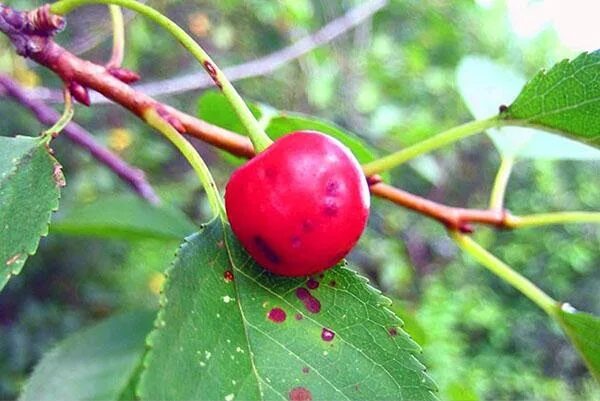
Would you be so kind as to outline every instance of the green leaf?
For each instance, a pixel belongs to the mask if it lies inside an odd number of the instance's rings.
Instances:
[[[247,131],[237,114],[225,96],[219,91],[208,90],[203,93],[198,100],[198,116],[202,119],[210,123],[243,135],[247,135]],[[248,105],[255,118],[260,119],[263,113],[261,106],[247,102]]]
[[[556,312],[554,316],[584,360],[589,370],[596,379],[600,382],[600,318],[596,316],[586,313],[577,311],[569,304],[565,303],[561,307],[557,307]]]
[[[19,401],[37,400],[118,400],[127,387],[138,367],[145,350],[145,339],[152,326],[155,313],[148,311],[138,311],[114,316],[94,326],[74,334],[63,341],[43,358],[34,370]]]
[[[281,113],[279,116],[272,117],[266,129],[267,134],[274,140],[294,131],[301,130],[315,130],[321,132],[337,139],[350,149],[361,164],[371,161],[375,159],[375,152],[369,148],[360,140],[356,136],[345,131],[340,127],[330,122],[297,113]]]
[[[505,119],[514,121],[519,124],[553,130],[596,147],[600,147],[600,50],[590,53],[583,53],[571,61],[565,60],[557,64],[548,71],[541,71],[529,82],[525,86],[514,102],[500,116]]]
[[[0,137],[0,290],[4,287],[11,275],[18,274],[29,255],[34,254],[38,246],[40,237],[47,234],[51,213],[58,208],[58,200],[60,196],[60,188],[64,183],[61,167],[49,153],[44,140],[39,137],[28,137],[18,136],[14,138]]]
[[[522,75],[485,57],[473,56],[468,56],[461,60],[456,73],[457,85],[460,93],[469,109],[476,119],[483,119],[497,113],[500,105],[507,104],[518,95],[526,81]],[[505,127],[497,129],[488,129],[487,133],[502,156],[535,159],[564,159],[587,160],[600,159],[600,150],[570,139],[531,128],[517,127]]]
[[[375,152],[367,146],[353,134],[330,122],[301,114],[278,111],[266,105],[248,103],[251,110],[256,118],[264,120],[266,133],[274,140],[288,133],[298,130],[316,130],[336,138],[350,149],[362,164],[375,159]],[[238,133],[246,135],[246,131],[237,115],[225,97],[219,92],[207,91],[198,99],[199,117],[208,122]],[[227,157],[231,161],[236,160],[239,164],[239,159]]]
[[[180,210],[167,205],[155,206],[137,197],[129,196],[113,196],[100,199],[90,203],[62,212],[56,216],[50,227],[52,232],[74,235],[81,235],[111,238],[118,238],[133,239],[144,238],[173,239],[180,240],[198,229]]]
[[[433,383],[424,372],[424,368],[413,355],[421,350],[401,329],[401,321],[388,308],[390,302],[353,272],[342,266],[330,269],[309,283],[303,278],[292,279],[271,275],[256,265],[239,245],[228,227],[215,220],[198,233],[188,238],[169,272],[156,328],[148,339],[150,349],[144,362],[145,367],[138,389],[142,399],[163,400],[187,400],[196,399],[219,400],[372,400],[379,399],[412,400],[435,400]],[[304,297],[310,295],[304,302],[297,297],[297,290]],[[312,398],[299,398],[310,393]]]

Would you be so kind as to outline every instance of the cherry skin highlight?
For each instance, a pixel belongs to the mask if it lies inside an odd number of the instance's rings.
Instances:
[[[235,171],[227,184],[225,196],[226,210],[233,232],[246,250],[264,268],[276,274],[287,276],[303,276],[317,273],[333,266],[347,254],[357,242],[365,227],[368,218],[370,201],[368,185],[357,160],[345,146],[335,139],[315,131],[297,131],[284,136],[277,140],[268,148]]]

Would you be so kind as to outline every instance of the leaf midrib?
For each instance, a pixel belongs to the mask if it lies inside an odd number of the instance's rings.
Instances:
[[[253,261],[249,255],[246,263],[240,267],[236,265],[233,259],[225,231],[228,228],[224,225],[224,230],[223,234],[231,266],[242,275],[256,284],[275,297],[279,299],[293,310],[297,312],[302,312],[297,307],[289,302],[284,298],[259,282],[254,278],[245,273],[241,268],[248,263]],[[360,353],[363,357],[374,365],[382,369],[394,382],[401,393],[403,387],[385,366],[374,360],[368,355],[348,341],[339,333],[336,333],[337,337],[341,341],[353,349]],[[250,347],[247,325],[257,328],[245,320],[245,316],[242,309],[240,293],[236,283],[235,287],[237,296],[237,301],[243,321],[245,333],[249,349]],[[331,385],[335,391],[343,395],[346,399],[350,400],[349,396],[327,380],[318,370],[313,368],[316,373]],[[277,344],[281,345],[282,348],[291,352],[297,358],[310,366],[310,364],[275,340],[272,340]],[[251,360],[253,368],[256,373],[257,379],[261,380],[255,365],[255,362],[251,353]],[[306,317],[308,321],[319,326],[323,326],[319,322],[307,315]],[[351,295],[364,304],[366,303],[348,291],[343,290]],[[416,370],[409,366],[402,364],[407,369],[418,373]],[[411,354],[410,350],[403,349]],[[337,291],[343,291],[340,289],[334,289]],[[402,395],[400,399],[405,399]]]

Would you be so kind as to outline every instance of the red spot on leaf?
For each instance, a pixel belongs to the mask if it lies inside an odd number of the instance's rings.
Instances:
[[[224,279],[226,282],[230,282],[234,280],[234,276],[232,272],[233,271],[228,270],[223,273]]]
[[[307,282],[306,284],[309,289],[317,289],[319,286],[319,282],[317,281],[312,278],[310,278]]]
[[[398,333],[397,328],[393,327],[392,327],[388,329],[388,333],[392,336],[396,336]]]
[[[285,321],[286,317],[286,312],[282,309],[277,307],[270,310],[267,316],[270,320],[276,323],[281,323]]]
[[[322,340],[329,342],[333,340],[335,336],[335,333],[331,330],[327,328],[323,328],[322,331],[321,336]]]
[[[307,389],[303,387],[296,387],[291,390],[289,394],[289,400],[292,401],[312,401],[312,396],[311,392]]]
[[[300,301],[302,301],[308,311],[312,313],[316,313],[320,312],[321,306],[320,301],[311,295],[309,291],[305,288],[301,287],[296,290],[296,295]]]

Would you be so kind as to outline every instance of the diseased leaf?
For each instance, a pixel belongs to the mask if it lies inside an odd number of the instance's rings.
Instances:
[[[589,370],[596,379],[600,382],[600,318],[596,316],[583,312],[577,311],[568,304],[564,304],[560,307],[557,307],[555,318],[568,336],[573,344],[584,360]]]
[[[131,239],[146,238],[169,239],[180,240],[198,229],[181,211],[167,205],[155,206],[137,197],[131,196],[113,196],[100,199],[88,204],[65,211],[54,219],[50,228],[52,232],[75,235],[82,235],[102,237]]]
[[[508,104],[518,95],[526,81],[524,77],[507,67],[502,66],[487,58],[476,56],[467,56],[459,64],[456,75],[458,89],[466,104],[475,118],[482,119],[498,113],[499,106]],[[502,156],[535,159],[566,159],[587,160],[600,159],[600,150],[568,138],[531,128],[517,127],[504,127],[495,129],[488,129],[487,133]]]
[[[114,316],[94,326],[77,333],[65,339],[55,348],[41,359],[26,385],[19,401],[68,400],[100,400],[104,401],[124,399],[121,395],[127,395],[128,384],[136,372],[145,349],[144,339],[151,329],[155,313],[148,311],[138,311]]]
[[[58,208],[58,200],[60,196],[60,187],[65,184],[60,165],[49,153],[42,138],[18,136],[14,138],[0,137],[0,290],[4,287],[11,275],[19,274],[28,256],[36,252],[41,236],[47,235],[51,213]]]
[[[163,400],[373,400],[432,400],[434,386],[414,354],[419,352],[419,348],[400,327],[402,323],[387,307],[390,301],[367,284],[365,280],[343,266],[338,266],[313,279],[287,278],[271,275],[256,265],[239,245],[228,227],[216,220],[186,240],[168,274],[156,328],[148,338],[150,349],[146,357],[138,391],[142,399]]]
[[[532,80],[528,82],[514,102],[500,115],[503,119],[515,121],[520,124],[556,131],[596,147],[600,147],[600,49],[591,53],[583,53],[571,61],[565,59],[548,70],[539,72]]]

